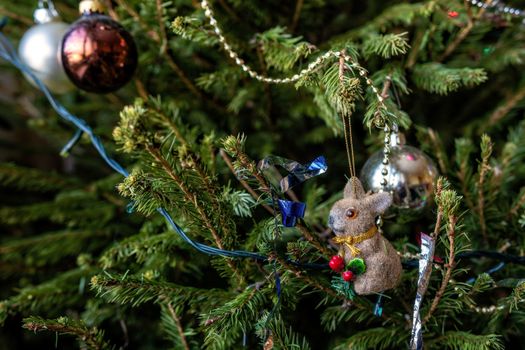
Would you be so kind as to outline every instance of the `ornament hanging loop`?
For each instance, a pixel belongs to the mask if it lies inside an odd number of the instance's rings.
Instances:
[[[59,21],[60,17],[58,13],[52,0],[39,0],[38,3],[37,9],[34,11],[33,16],[35,23],[40,24],[46,23],[54,21]]]
[[[55,6],[52,0],[39,0],[38,3],[38,8],[46,8],[53,11],[57,11],[55,10]]]

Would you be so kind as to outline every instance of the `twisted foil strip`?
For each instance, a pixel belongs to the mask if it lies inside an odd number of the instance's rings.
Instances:
[[[419,267],[418,286],[413,309],[413,316],[410,346],[411,350],[423,350],[423,337],[422,324],[420,314],[420,309],[423,297],[428,287],[430,274],[432,267],[432,262],[434,254],[435,242],[433,238],[426,234],[422,233],[421,236],[421,252],[419,260]]]
[[[257,167],[274,188],[279,188],[282,194],[295,186],[311,178],[325,173],[327,169],[327,165],[324,156],[319,156],[312,161],[306,164],[301,164],[296,161],[276,156],[268,156],[260,161]],[[295,226],[298,218],[303,218],[306,208],[306,204],[302,202],[279,199],[277,204],[282,215],[282,224],[286,227],[291,227]],[[287,176],[282,176],[277,167],[284,169],[287,173]]]
[[[308,163],[303,165],[296,161],[277,156],[268,156],[260,161],[257,167],[274,186],[277,178],[278,180],[280,191],[284,193],[293,187],[311,178],[322,174],[326,172],[328,167],[324,156],[320,156]],[[283,177],[278,173],[277,167],[283,168],[289,174]]]

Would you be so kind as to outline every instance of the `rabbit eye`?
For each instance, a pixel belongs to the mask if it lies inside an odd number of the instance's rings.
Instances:
[[[345,214],[348,219],[355,219],[353,218],[357,217],[358,212],[357,211],[355,208],[351,207],[346,210]]]

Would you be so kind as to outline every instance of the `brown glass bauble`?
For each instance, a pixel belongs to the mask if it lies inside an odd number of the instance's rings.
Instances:
[[[89,92],[100,93],[107,93],[119,89],[131,79],[137,66],[137,49],[131,34],[127,31],[117,22],[107,16],[94,13],[84,15],[78,20],[72,24],[69,30],[64,36],[61,49],[62,62],[66,73],[73,83],[79,88]]]

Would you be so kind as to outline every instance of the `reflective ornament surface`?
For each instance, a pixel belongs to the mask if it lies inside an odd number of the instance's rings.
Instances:
[[[423,209],[430,201],[434,192],[434,184],[438,174],[437,168],[434,163],[425,153],[418,149],[404,144],[404,139],[402,134],[393,133],[390,142],[391,151],[388,164],[383,164],[383,151],[379,151],[373,154],[366,162],[361,172],[361,179],[364,185],[365,189],[377,192],[383,188],[381,182],[384,177],[388,180],[384,190],[391,192],[393,196],[393,207],[400,209],[412,209],[416,210]],[[388,172],[385,176],[384,172],[384,167]]]
[[[60,94],[72,90],[74,87],[68,78],[62,65],[60,52],[62,39],[70,25],[60,21],[60,17],[53,7],[47,8],[41,7],[35,10],[34,15],[36,25],[32,26],[23,36],[19,44],[18,53],[21,60],[52,92]],[[29,76],[25,76],[32,85],[37,86]]]
[[[107,93],[119,89],[131,79],[137,66],[137,51],[135,43],[130,33],[125,30],[119,23],[107,16],[95,13],[86,13],[80,19],[73,23],[63,39],[61,52],[64,69],[73,83],[80,88],[86,91],[98,93]]]

